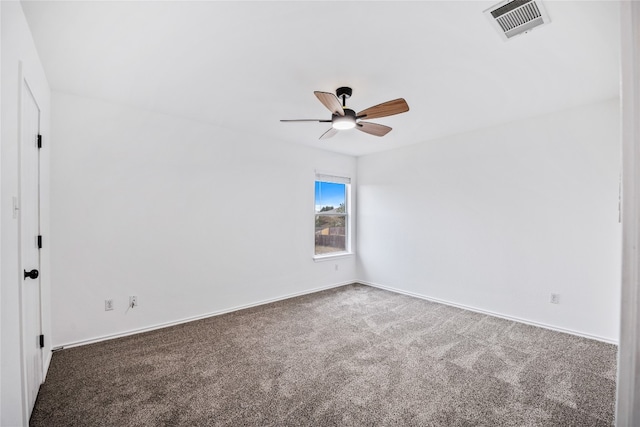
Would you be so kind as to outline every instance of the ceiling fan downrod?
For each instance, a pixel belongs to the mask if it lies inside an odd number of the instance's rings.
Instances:
[[[348,87],[341,87],[336,90],[336,94],[338,98],[342,98],[342,107],[345,108],[346,106],[346,99],[350,98],[352,94],[352,88]]]

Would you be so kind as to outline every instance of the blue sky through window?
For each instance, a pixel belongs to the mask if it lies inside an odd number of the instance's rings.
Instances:
[[[346,184],[316,181],[315,184],[315,209],[318,213],[323,207],[332,206],[337,209],[341,203],[345,203],[346,195]]]

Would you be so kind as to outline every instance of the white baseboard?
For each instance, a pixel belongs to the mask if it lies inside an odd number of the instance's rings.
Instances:
[[[240,310],[301,296],[358,282],[354,280],[342,282],[310,289],[303,291],[284,295],[247,304],[232,307],[225,309],[163,323],[112,334],[100,336],[84,340],[76,341],[63,344],[59,344],[53,347],[53,351],[96,343],[155,330],[169,327],[198,320],[216,316]],[[51,352],[49,352],[49,363],[51,359]]]
[[[43,369],[43,383],[46,379],[47,375],[51,362],[52,358],[52,351],[44,351],[43,353],[45,357]]]
[[[296,297],[351,284],[358,283],[392,292],[422,299],[504,319],[538,327],[591,339],[611,344],[618,345],[617,340],[613,340],[603,337],[572,330],[513,316],[506,315],[499,313],[424,295],[388,286],[361,280],[353,280],[310,289],[304,291],[288,294],[243,305],[236,306],[221,310],[181,319],[126,331],[63,344],[55,346],[53,350],[76,347],[151,331],[220,315],[236,311]],[[47,352],[44,369],[45,379],[51,360],[51,352]]]
[[[555,326],[522,318],[506,315],[499,313],[449,301],[431,297],[413,292],[403,290],[367,281],[358,281],[358,283],[377,288],[426,300],[475,312],[521,323],[560,332],[582,337],[599,341],[611,344],[618,345],[618,341],[603,337],[560,327]]]

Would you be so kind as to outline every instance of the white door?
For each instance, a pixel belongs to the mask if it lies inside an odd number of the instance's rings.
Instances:
[[[27,82],[23,79],[21,99],[20,178],[20,237],[22,269],[21,273],[22,283],[23,352],[25,360],[26,394],[29,415],[31,414],[40,386],[43,380],[43,371],[42,352],[40,342],[41,326],[40,279],[40,258],[38,238],[39,234],[40,213],[39,192],[39,157],[38,140],[40,120],[40,110]]]

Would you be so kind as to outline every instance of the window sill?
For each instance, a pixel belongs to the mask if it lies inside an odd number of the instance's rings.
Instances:
[[[314,255],[313,258],[314,262],[318,262],[327,261],[333,260],[341,258],[345,258],[353,256],[355,254],[352,252],[341,252],[339,253],[323,255]]]

